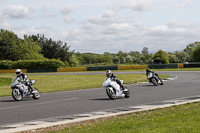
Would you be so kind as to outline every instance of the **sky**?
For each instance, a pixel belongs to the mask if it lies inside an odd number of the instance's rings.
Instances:
[[[159,49],[167,52],[181,51],[189,44],[200,40],[200,0],[97,0],[20,0],[0,0],[0,28],[14,32],[18,37],[23,38],[24,34],[31,35],[44,34],[46,38],[51,38],[56,41],[59,40],[67,43],[71,51],[84,53],[86,52],[102,54],[105,52],[116,53],[120,51],[124,52],[137,51],[141,52],[144,47],[148,48],[149,52],[157,52]]]

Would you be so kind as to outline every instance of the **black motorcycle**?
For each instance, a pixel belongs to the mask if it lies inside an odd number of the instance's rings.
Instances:
[[[154,72],[150,72],[147,74],[147,78],[148,78],[150,83],[152,83],[156,86],[160,85],[158,84],[163,85],[164,84],[162,80],[158,75],[158,74]]]

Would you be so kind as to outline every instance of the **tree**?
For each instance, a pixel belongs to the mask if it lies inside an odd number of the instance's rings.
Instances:
[[[189,56],[186,52],[182,51],[175,51],[175,54],[178,59],[178,62],[184,62],[188,59],[186,58],[189,58],[190,54]]]
[[[192,60],[196,62],[200,62],[200,44],[199,44],[193,48],[192,53]]]
[[[43,57],[44,56],[40,54],[41,48],[38,44],[38,43],[33,40],[32,38],[25,36],[24,39],[20,39],[12,32],[6,30],[1,30],[0,35],[0,59],[3,60],[10,60],[14,61],[21,60],[31,60],[46,59]]]
[[[11,50],[13,45],[13,43],[17,44],[19,40],[18,38],[14,33],[7,30],[5,30],[1,29],[0,34],[0,59],[3,60],[12,60],[10,56],[13,54]]]
[[[169,60],[166,52],[165,52],[161,50],[160,50],[154,54],[152,58],[152,59],[156,59],[163,60],[165,64],[169,64]]]
[[[185,49],[184,48],[184,53],[185,51],[188,55],[186,59],[188,61],[192,61],[192,50],[198,45],[200,45],[200,42],[197,41],[197,42],[187,45]]]
[[[145,46],[141,52],[142,53],[141,60],[144,61],[142,62],[146,64],[150,62],[151,54],[149,54],[147,46],[146,48]]]
[[[139,64],[140,62],[141,64],[141,55],[139,51],[133,51],[129,52],[129,55],[131,55],[133,63]]]
[[[176,57],[175,53],[169,52],[168,51],[168,55],[167,53],[169,60],[169,62],[172,63],[178,63],[179,61],[180,60]]]
[[[64,62],[70,62],[70,58],[71,58],[74,52],[75,51],[69,51],[69,47],[70,48],[67,44],[68,43],[63,43],[63,42],[59,40],[57,41],[52,40],[51,38],[49,39],[44,36],[45,35],[41,35],[37,34],[39,35],[35,35],[29,36],[39,43],[42,49],[41,52],[44,56],[45,57],[49,59],[59,59]]]
[[[12,49],[11,50],[13,54],[11,54],[11,55],[12,60],[16,60],[14,61],[21,60],[41,60],[45,59],[41,53],[40,55],[41,48],[38,43],[39,42],[35,42],[29,37],[25,37],[23,41],[22,39],[18,44],[13,43]]]

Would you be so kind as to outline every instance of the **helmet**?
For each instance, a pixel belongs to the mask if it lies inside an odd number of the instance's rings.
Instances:
[[[147,73],[151,71],[150,70],[148,67],[146,70]]]
[[[17,69],[16,71],[16,75],[19,76],[21,73],[21,69]]]
[[[107,70],[106,72],[106,76],[109,77],[112,75],[112,71],[111,70]]]

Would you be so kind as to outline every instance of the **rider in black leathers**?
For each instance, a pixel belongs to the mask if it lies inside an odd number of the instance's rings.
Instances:
[[[159,79],[157,78],[159,78],[158,74],[156,72],[152,71],[148,68],[146,70],[146,75],[147,77],[149,73],[152,72],[154,76],[155,74],[156,76],[155,75],[157,82]]]
[[[119,84],[123,91],[124,90],[125,90],[124,86],[122,85],[120,81],[116,76],[114,73],[113,74],[111,70],[107,70],[106,72],[106,76],[109,78],[111,78],[111,80],[115,81]]]

